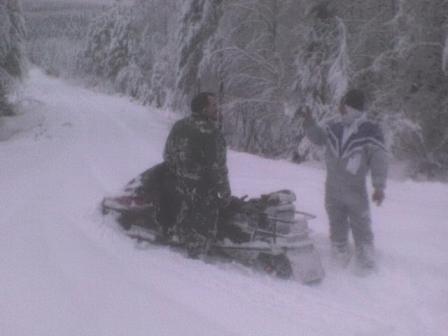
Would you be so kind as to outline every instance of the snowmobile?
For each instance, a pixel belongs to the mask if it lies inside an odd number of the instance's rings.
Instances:
[[[296,195],[290,190],[280,190],[251,199],[232,197],[230,205],[220,213],[214,238],[207,251],[208,255],[235,261],[281,278],[294,278],[306,284],[319,282],[325,277],[319,254],[310,237],[308,222],[314,216],[305,212],[297,211],[295,207]],[[104,198],[101,204],[103,214],[113,213],[121,229],[127,236],[138,241],[166,245],[182,249],[182,243],[177,235],[175,226],[167,222],[166,215],[170,213],[168,198],[163,196],[167,171],[165,164],[161,163],[145,171],[126,185],[122,194],[118,196]]]

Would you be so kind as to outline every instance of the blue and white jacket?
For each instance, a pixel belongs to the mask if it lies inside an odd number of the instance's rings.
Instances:
[[[305,132],[310,141],[318,145],[326,145],[326,151],[325,155],[327,168],[327,191],[331,191],[336,193],[357,192],[361,192],[365,194],[366,186],[366,176],[370,170],[374,189],[385,190],[388,166],[387,161],[387,153],[384,142],[383,132],[378,124],[368,120],[365,113],[358,113],[357,117],[347,123],[340,120],[331,121],[324,126],[320,126],[313,120],[309,120],[304,123]]]

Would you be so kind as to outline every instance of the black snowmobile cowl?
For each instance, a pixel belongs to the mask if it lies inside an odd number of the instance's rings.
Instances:
[[[233,197],[233,204],[237,204],[221,211],[214,240],[209,243],[208,255],[235,261],[281,278],[294,278],[303,283],[315,283],[323,280],[324,272],[319,255],[310,236],[308,221],[313,215],[305,212],[297,211],[295,206],[296,196],[292,190],[281,190],[250,199]],[[128,183],[120,195],[104,198],[101,204],[103,214],[113,214],[123,233],[139,242],[146,242],[183,248],[177,236],[174,223],[165,223],[160,215],[163,208],[163,180],[166,169],[163,163],[150,168]]]

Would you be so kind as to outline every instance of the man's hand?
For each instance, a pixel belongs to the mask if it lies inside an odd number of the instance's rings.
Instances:
[[[296,117],[303,118],[306,123],[312,119],[312,113],[309,107],[307,106],[303,107],[299,107],[296,112]]]
[[[307,122],[312,120],[313,118],[311,109],[307,106],[305,106],[303,110],[304,121],[305,120]]]
[[[231,212],[232,213],[236,213],[242,211],[244,204],[245,206],[245,201],[248,196],[246,195],[240,198],[233,196],[230,197],[229,203],[226,208],[226,210]]]
[[[379,189],[375,189],[372,196],[372,200],[378,205],[376,206],[380,206],[385,198],[385,195],[383,190]]]

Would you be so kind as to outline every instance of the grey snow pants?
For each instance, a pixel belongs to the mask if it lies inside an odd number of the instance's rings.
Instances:
[[[364,187],[362,190],[337,192],[327,187],[325,201],[326,210],[329,218],[330,232],[330,239],[333,244],[337,246],[345,246],[348,242],[350,228],[352,233],[355,246],[358,247],[368,244],[372,246],[374,237],[371,227],[371,222],[369,204],[367,192]]]

